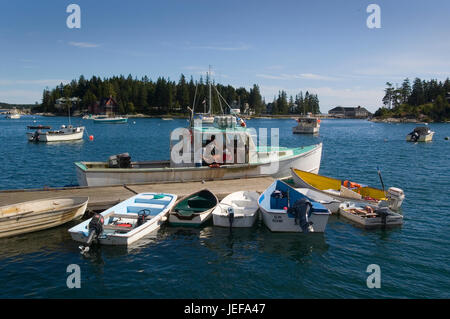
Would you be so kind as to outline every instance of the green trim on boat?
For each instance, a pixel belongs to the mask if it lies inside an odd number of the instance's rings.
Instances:
[[[182,200],[175,206],[174,211],[180,215],[185,216],[189,216],[203,212],[209,210],[217,205],[217,200],[215,196],[209,191],[204,190],[189,196]]]

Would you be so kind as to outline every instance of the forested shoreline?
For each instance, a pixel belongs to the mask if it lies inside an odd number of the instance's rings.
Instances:
[[[146,115],[179,114],[187,113],[187,107],[192,107],[195,97],[195,112],[202,112],[208,109],[208,77],[202,77],[198,80],[194,80],[192,75],[188,81],[182,73],[177,82],[160,76],[155,82],[145,76],[140,79],[134,78],[130,75],[126,77],[122,75],[103,79],[97,76],[87,79],[82,75],[77,80],[73,80],[68,84],[62,84],[52,89],[47,88],[43,90],[42,104],[35,106],[33,112],[54,113],[66,112],[54,106],[59,98],[71,98],[76,97],[82,99],[77,107],[82,111],[105,98],[112,97],[118,105],[118,114],[142,114]],[[275,115],[296,114],[307,112],[320,113],[318,96],[314,94],[301,92],[294,97],[289,97],[285,91],[281,91],[274,98],[273,102],[268,103],[262,98],[259,86],[255,84],[248,90],[243,87],[236,88],[230,85],[224,85],[210,81],[213,85],[211,92],[212,113],[217,114],[228,110],[227,104],[233,107],[239,107],[242,112],[250,112],[254,114],[271,114]],[[224,98],[219,101],[218,93]]]
[[[429,121],[442,122],[450,120],[450,81],[448,77],[444,82],[434,79],[426,81],[416,77],[411,87],[410,81],[407,77],[403,82],[401,86],[394,87],[390,82],[385,83],[387,86],[383,100],[384,107],[379,108],[375,113],[374,117],[383,119],[388,118],[403,118],[416,119],[424,121]]]

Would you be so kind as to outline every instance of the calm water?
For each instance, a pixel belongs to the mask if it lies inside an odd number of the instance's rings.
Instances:
[[[450,162],[450,142],[443,139],[450,134],[450,124],[429,124],[436,133],[432,144],[405,143],[405,135],[413,129],[414,124],[384,124],[352,120],[323,120],[319,137],[292,135],[293,120],[260,120],[248,121],[250,127],[280,127],[280,146],[310,145],[320,141],[324,143],[321,174],[358,181],[376,186],[380,185],[375,167],[380,166],[385,184],[402,188],[407,196],[403,206],[404,226],[396,229],[364,231],[337,217],[331,216],[325,234],[273,234],[260,224],[251,229],[233,230],[232,235],[228,230],[209,226],[197,230],[167,227],[130,248],[102,247],[83,257],[66,230],[75,223],[50,230],[0,240],[0,297],[36,297],[207,298],[450,298],[450,224],[449,220]],[[0,119],[0,139],[2,154],[0,177],[0,189],[31,188],[77,184],[73,161],[84,160],[105,160],[112,154],[129,152],[133,160],[153,160],[169,158],[169,133],[173,128],[187,125],[186,120],[163,121],[158,119],[130,119],[128,125],[97,125],[88,120],[72,119],[73,124],[83,123],[95,140],[57,144],[35,144],[27,142],[25,137],[26,125],[49,124],[55,128],[67,122],[66,118],[46,118],[29,116],[16,120]],[[68,289],[66,285],[66,266],[77,263],[81,269],[81,289]],[[366,285],[368,264],[378,264],[381,268],[381,289],[369,289]]]

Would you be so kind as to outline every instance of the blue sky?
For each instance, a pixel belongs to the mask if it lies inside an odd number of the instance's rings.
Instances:
[[[282,88],[292,95],[308,90],[318,94],[322,113],[337,105],[352,106],[362,105],[373,111],[380,106],[386,81],[401,84],[403,78],[444,79],[450,76],[450,0],[414,1],[360,1],[352,0],[318,1],[197,0],[135,1],[90,1],[72,0],[12,1],[0,0],[0,101],[11,103],[33,103],[41,100],[43,89],[78,78],[82,74],[86,77],[97,75],[104,77],[122,74],[140,77],[146,75],[153,79],[163,75],[177,81],[181,73],[198,78],[212,65],[215,82],[249,88],[256,82],[268,103]],[[381,29],[369,29],[366,25],[367,5],[377,3],[381,9]],[[81,29],[68,29],[66,7],[73,2],[81,7]]]

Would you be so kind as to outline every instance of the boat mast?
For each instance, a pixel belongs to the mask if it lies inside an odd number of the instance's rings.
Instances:
[[[211,78],[210,80],[211,72],[211,65],[209,65],[208,77],[209,91],[209,114],[211,117],[211,104],[212,100],[211,97],[212,96],[211,91]]]
[[[66,104],[68,105],[68,113],[69,125],[71,125],[70,110],[70,103]]]

